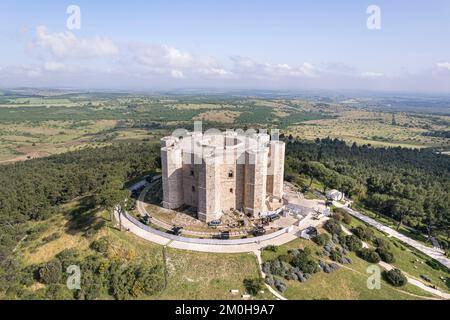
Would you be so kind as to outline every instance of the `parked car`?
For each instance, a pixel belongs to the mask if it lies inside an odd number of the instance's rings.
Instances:
[[[223,223],[219,220],[212,220],[214,221],[210,221],[208,224],[209,227],[216,227],[222,224]]]
[[[271,222],[272,222],[281,218],[280,215],[276,214],[272,214],[267,217]]]
[[[266,230],[263,227],[260,226],[256,227],[253,231],[253,235],[256,237],[261,236],[266,234]]]
[[[178,227],[174,226],[171,233],[176,236],[180,236],[182,233],[183,227]]]

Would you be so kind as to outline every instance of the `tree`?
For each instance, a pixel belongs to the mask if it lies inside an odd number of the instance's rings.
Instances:
[[[365,248],[358,251],[357,254],[359,257],[371,263],[378,263],[382,260],[381,259],[379,255],[376,251],[369,249]]]
[[[264,281],[260,278],[256,278],[258,279],[244,279],[243,283],[247,293],[251,294],[251,295],[255,296],[262,290],[264,283]]]
[[[384,247],[378,247],[376,250],[382,261],[386,262],[387,263],[391,263],[395,262],[395,259],[393,253]]]
[[[129,192],[123,189],[123,183],[116,177],[111,177],[104,183],[96,195],[96,203],[103,208],[109,212],[110,216],[110,221],[113,222],[114,212],[115,210],[118,214],[119,218],[119,226],[120,230],[122,229],[121,216],[125,207],[126,207],[127,200],[129,197]]]

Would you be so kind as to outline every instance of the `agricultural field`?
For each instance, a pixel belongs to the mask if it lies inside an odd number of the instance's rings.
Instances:
[[[24,93],[4,94],[0,100],[0,163],[7,163],[52,155],[87,147],[102,145],[116,141],[154,141],[178,128],[192,129],[193,121],[203,121],[203,128],[213,128],[224,129],[231,128],[280,129],[282,133],[307,140],[329,137],[342,139],[349,143],[368,144],[375,146],[398,146],[416,148],[432,147],[444,152],[450,152],[450,116],[443,114],[428,115],[420,113],[371,110],[354,106],[351,101],[322,103],[313,99],[240,97],[229,95],[170,96],[144,95],[121,93],[69,93],[48,91],[37,94]]]

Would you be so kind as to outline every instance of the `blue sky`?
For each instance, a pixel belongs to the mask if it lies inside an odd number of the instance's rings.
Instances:
[[[59,1],[51,0],[41,1],[2,0],[0,14],[0,39],[2,43],[0,54],[0,86],[54,86],[137,89],[214,87],[218,88],[329,89],[360,89],[450,92],[450,2],[445,0],[425,1],[363,1],[281,1],[248,0],[206,1],[137,1]],[[66,29],[66,9],[71,3],[81,8],[81,30]],[[369,30],[365,24],[369,16],[365,11],[369,5],[377,5],[381,10],[381,30]]]

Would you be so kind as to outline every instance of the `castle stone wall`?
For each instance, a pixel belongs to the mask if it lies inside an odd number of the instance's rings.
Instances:
[[[221,218],[223,213],[234,209],[244,211],[257,217],[261,213],[267,211],[266,200],[270,197],[277,197],[281,199],[283,194],[284,162],[284,143],[270,140],[269,134],[258,134],[246,136],[231,132],[227,132],[223,134],[205,135],[198,133],[189,133],[180,138],[166,137],[161,140],[161,148],[163,191],[163,207],[170,209],[176,209],[186,205],[197,209],[199,219],[207,222]]]

